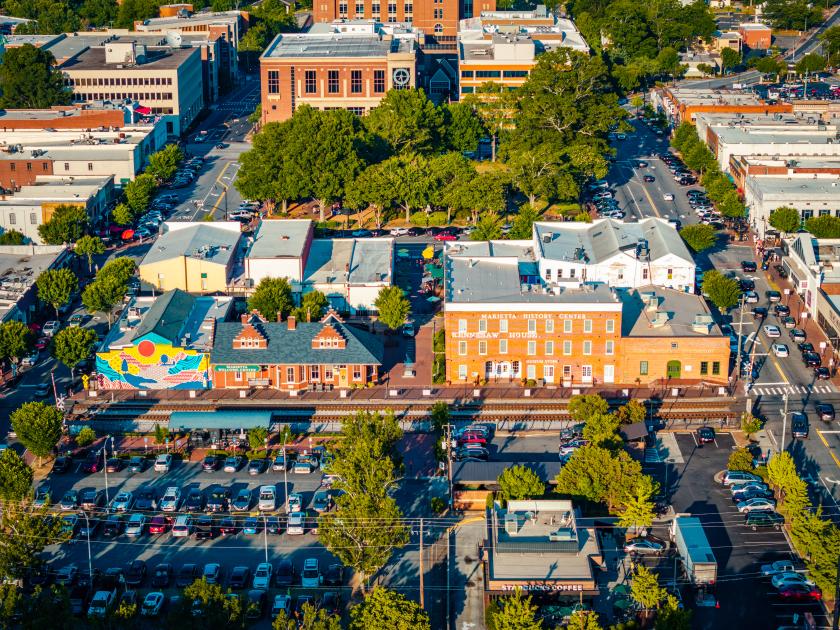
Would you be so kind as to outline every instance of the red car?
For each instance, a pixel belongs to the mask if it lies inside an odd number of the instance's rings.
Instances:
[[[45,337],[40,337],[35,343],[35,348],[39,350],[44,350],[48,346],[50,342],[49,338]]]
[[[484,446],[487,444],[487,436],[481,433],[465,433],[458,438],[458,442],[463,445],[464,444],[478,444]]]
[[[818,601],[822,598],[821,592],[816,586],[812,586],[805,584],[790,584],[779,590],[778,594],[779,598],[785,601],[809,602]]]
[[[166,532],[170,524],[169,519],[162,515],[156,515],[151,518],[149,525],[149,534],[161,534]]]
[[[101,456],[97,456],[93,457],[90,457],[83,462],[81,469],[83,473],[96,473],[100,471],[102,467],[102,460]]]
[[[434,236],[434,240],[439,241],[453,241],[457,240],[457,236],[449,232],[443,231]]]

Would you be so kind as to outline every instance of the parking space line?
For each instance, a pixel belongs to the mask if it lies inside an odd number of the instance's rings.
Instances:
[[[817,431],[816,431],[821,441],[828,451],[839,470],[840,468],[840,461],[831,448],[828,443],[822,431],[818,429]],[[837,432],[832,431],[833,434]],[[829,433],[827,430],[825,433]]]

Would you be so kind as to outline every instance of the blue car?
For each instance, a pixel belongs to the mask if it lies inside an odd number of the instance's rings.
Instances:
[[[260,533],[262,524],[260,519],[256,517],[247,517],[244,522],[243,533],[247,535],[254,535]]]

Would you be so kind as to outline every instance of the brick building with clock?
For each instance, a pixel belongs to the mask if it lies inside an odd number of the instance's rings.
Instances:
[[[279,33],[260,57],[262,123],[288,120],[300,104],[307,104],[318,109],[347,109],[362,116],[376,106],[390,89],[410,89],[418,86],[417,75],[418,54],[425,35],[408,24],[385,24],[372,20],[342,20],[330,23],[317,23],[306,33]]]

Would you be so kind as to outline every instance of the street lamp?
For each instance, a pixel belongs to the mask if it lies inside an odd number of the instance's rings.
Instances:
[[[783,416],[783,426],[781,442],[779,449],[779,453],[785,450],[786,429],[788,412],[788,395],[786,392],[782,397],[784,403]]]

